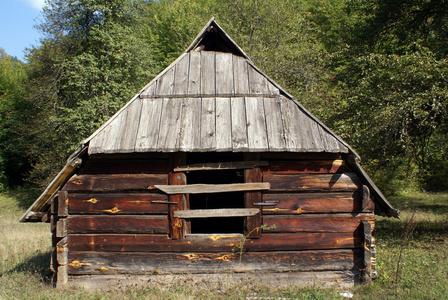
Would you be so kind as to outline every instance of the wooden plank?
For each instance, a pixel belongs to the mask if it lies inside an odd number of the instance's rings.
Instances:
[[[200,127],[201,121],[201,106],[202,102],[200,98],[188,98],[182,100],[181,119],[181,125],[179,137],[179,151],[192,151],[198,149],[200,149],[201,145]]]
[[[263,194],[263,201],[268,202],[278,201],[277,206],[267,207],[263,207],[263,215],[270,214],[292,214],[315,213],[332,213],[355,212],[361,212],[362,210],[360,196],[358,192],[344,192],[342,193],[299,193]],[[373,212],[374,207],[371,206],[364,211],[366,212]]]
[[[303,146],[300,124],[298,122],[299,114],[299,110],[297,106],[293,101],[288,99],[283,96],[280,96],[281,112],[282,112],[283,126],[286,144],[286,151],[299,152],[306,152],[306,150]]]
[[[201,151],[212,150],[216,150],[216,121],[215,102],[215,98],[202,98],[201,119],[200,127],[201,145]]]
[[[63,238],[67,236],[67,220],[68,219],[64,218],[57,221],[56,232],[56,237],[61,238]]]
[[[237,56],[233,56],[233,67],[234,85],[235,95],[249,95],[250,93],[249,84],[248,65],[246,59]]]
[[[187,193],[191,194],[212,193],[232,192],[245,191],[267,190],[271,187],[269,183],[239,183],[235,184],[195,184],[178,186],[164,185],[156,185],[155,187],[168,194],[183,194]]]
[[[209,209],[203,210],[199,209],[195,210],[191,210],[175,211],[174,216],[178,218],[197,218],[232,217],[245,217],[254,216],[260,213],[260,209],[256,208],[236,208],[232,209]]]
[[[131,274],[137,275],[150,274],[189,274],[227,272],[269,272],[276,273],[280,272],[335,271],[349,270],[359,267],[361,260],[361,255],[359,249],[343,250],[292,251],[288,252],[243,252],[241,256],[239,252],[198,253],[144,253],[138,252],[134,253],[112,252],[70,252],[68,256],[68,275]]]
[[[272,233],[280,232],[284,233],[295,232],[344,232],[353,233],[360,230],[361,222],[366,221],[374,224],[374,214],[359,214],[355,215],[349,214],[326,214],[322,215],[318,214],[314,214],[310,215],[265,215],[262,222],[270,227],[276,225],[267,232]]]
[[[192,164],[187,166],[183,166],[175,168],[174,171],[177,172],[203,171],[208,170],[219,170],[242,169],[249,169],[262,166],[267,166],[270,164],[266,161],[236,161],[232,162],[208,163],[204,163]]]
[[[326,190],[331,191],[354,191],[359,189],[361,185],[358,177],[353,173],[342,173],[340,174],[314,174],[310,175],[306,174],[282,175],[276,174],[267,174],[263,176],[263,181],[271,183],[271,191],[322,191]]]
[[[215,104],[216,106],[216,149],[220,151],[232,151],[232,135],[230,134],[232,131],[231,101],[230,98],[216,98]]]
[[[157,90],[156,96],[159,97],[168,97],[172,95],[173,95],[174,81],[174,77],[176,65],[174,65],[168,70],[158,79]]]
[[[181,114],[182,100],[175,98],[164,98],[163,103],[160,128],[157,146],[158,151],[166,151],[170,152],[178,150],[179,144],[179,136],[181,120]]]
[[[263,174],[289,174],[312,173],[323,173],[321,174],[329,173],[333,174],[347,172],[349,169],[346,164],[344,160],[338,160],[320,160],[298,161],[271,161],[268,166],[262,168]]]
[[[294,272],[271,273],[271,272],[264,273],[259,272],[255,273],[232,273],[224,272],[209,274],[180,274],[158,275],[155,274],[151,275],[126,275],[122,274],[108,275],[88,275],[70,276],[69,282],[64,285],[57,285],[58,288],[71,289],[94,290],[113,290],[131,288],[133,289],[138,288],[144,289],[148,287],[149,282],[154,286],[162,286],[168,288],[172,287],[177,288],[181,285],[196,286],[206,289],[212,288],[218,290],[222,287],[223,283],[234,283],[246,285],[253,285],[265,289],[267,285],[273,289],[297,287],[308,287],[319,283],[319,287],[350,288],[359,282],[359,272],[355,270],[350,270],[346,271]]]
[[[362,210],[366,209],[369,205],[370,199],[370,190],[368,186],[364,185],[362,187]]]
[[[280,101],[278,98],[263,98],[264,106],[264,113],[265,113],[267,133],[269,149],[271,151],[286,151],[286,144],[284,135]]]
[[[122,132],[124,129],[126,119],[127,111],[123,110],[107,127],[107,131],[103,131],[104,135],[102,141],[101,146],[98,152],[105,153],[115,153],[120,147],[121,140],[122,136]]]
[[[78,233],[113,233],[117,234],[120,233],[127,234],[132,233],[136,234],[141,233],[168,234],[168,220],[167,216],[160,216],[155,215],[151,216],[142,216],[136,215],[130,216],[116,215],[118,216],[96,215],[89,215],[87,216],[70,216],[67,220],[67,231],[69,234]]]
[[[189,61],[190,56],[188,55],[184,55],[181,60],[177,62],[175,71],[174,76],[174,82],[173,95],[178,96],[184,96],[188,94],[188,75],[190,62]]]
[[[202,51],[200,52],[201,56],[201,95],[204,97],[214,97],[216,94],[216,78],[215,52]]]
[[[273,161],[277,160],[278,161],[284,161],[301,160],[305,161],[314,160],[338,160],[342,159],[341,154],[339,153],[310,153],[290,152],[262,152],[261,155],[261,159],[266,160]]]
[[[248,142],[250,151],[269,151],[265,114],[264,109],[263,98],[250,97],[246,97],[245,100],[246,110],[247,130]]]
[[[185,205],[186,201],[184,194],[177,194],[175,195],[169,195],[169,202],[176,204],[169,205],[169,230],[170,238],[176,240],[174,239],[179,239],[183,238],[184,232],[184,221],[174,215],[176,211],[186,209]],[[173,173],[169,175],[169,180],[170,186],[177,185],[185,185],[186,181],[186,175],[183,173]]]
[[[223,53],[217,52],[215,56],[216,66],[216,95],[227,96],[234,96],[234,91],[233,58],[232,60],[233,55],[229,53]]]
[[[145,88],[145,89],[140,95],[141,98],[153,98],[155,97],[155,93],[157,86],[157,80],[153,82],[151,82],[153,83]]]
[[[168,160],[146,159],[127,159],[129,160],[121,159],[116,159],[112,160],[108,159],[102,159],[98,160],[94,159],[90,159],[85,162],[84,167],[84,174],[138,174],[142,173],[159,174],[167,174],[169,171],[168,164]]]
[[[110,191],[139,190],[154,190],[154,185],[167,184],[168,182],[167,174],[109,174],[106,175],[75,175],[70,178],[63,188],[63,190],[72,191],[99,191],[103,192]]]
[[[75,194],[71,193],[68,197],[70,203],[69,208],[71,215],[78,214],[115,214],[119,215],[124,214],[168,214],[168,206],[165,204],[159,204],[155,201],[168,201],[168,197],[164,194],[147,193],[143,194],[129,193],[97,194]]]
[[[245,223],[244,234],[249,238],[260,238],[262,233],[261,229],[261,225],[263,224],[262,218],[262,214],[258,214],[247,218]],[[248,169],[244,171],[244,175],[246,183],[258,183],[262,181],[262,173],[260,168],[251,168],[253,169]],[[244,194],[245,207],[249,208],[253,208],[258,207],[253,203],[262,202],[262,197],[261,192],[248,192]]]
[[[246,109],[245,100],[244,98],[240,98],[234,97],[236,98],[231,98],[231,106],[232,128],[231,134],[232,136],[232,145],[233,151],[246,151],[249,149],[247,133]]]
[[[175,240],[171,239],[166,235],[142,234],[70,234],[67,238],[67,243],[69,251],[142,252],[164,252],[168,251],[173,252],[205,252],[226,251],[231,252],[243,239],[242,234],[228,235],[213,234],[203,235],[188,235],[183,239]],[[360,248],[362,244],[362,239],[358,236],[354,237],[353,233],[317,233],[300,232],[296,233],[264,233],[261,239],[247,239],[244,244],[244,251],[253,251],[257,252],[270,251],[287,251],[310,250],[337,249],[347,249]]]
[[[249,83],[250,94],[253,95],[266,95],[270,94],[270,91],[268,87],[268,82],[265,76],[264,76],[252,67],[252,66],[248,65]]]
[[[60,217],[64,217],[68,216],[68,192],[66,191],[59,191],[58,194],[58,203],[57,208],[58,206],[57,215]]]
[[[140,120],[142,112],[142,102],[143,101],[139,100],[134,102],[126,108],[126,116],[124,120],[124,126],[122,126],[121,137],[119,145],[115,152],[124,153],[129,153],[134,152]]]
[[[188,95],[194,96],[202,94],[201,93],[201,52],[191,52],[187,54],[190,58],[189,63],[189,68],[188,89]]]
[[[159,131],[161,119],[161,115],[163,103],[163,99],[144,99],[142,105],[142,111],[140,120],[140,124],[138,130],[135,145],[135,151],[140,152],[155,151],[157,148],[157,144],[159,136]]]

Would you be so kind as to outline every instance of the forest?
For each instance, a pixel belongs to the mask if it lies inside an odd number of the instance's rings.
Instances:
[[[362,165],[384,193],[390,195],[397,192],[421,190],[434,191],[448,191],[448,0],[163,0],[159,1],[137,0],[48,0],[41,21],[35,27],[45,35],[38,46],[27,49],[27,62],[22,62],[0,50],[0,192],[19,187],[41,190],[61,168],[70,154],[92,133],[156,75],[181,54],[212,16],[247,54],[258,67],[292,95],[325,124],[344,139],[362,158]]]

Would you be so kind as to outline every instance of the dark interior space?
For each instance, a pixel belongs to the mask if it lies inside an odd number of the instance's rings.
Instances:
[[[193,194],[189,194],[190,210],[201,209],[212,209],[235,208],[244,208],[244,192],[227,192],[225,193]],[[219,218],[198,218],[191,219],[191,233],[243,233],[244,223],[244,217],[221,217]],[[244,170],[213,170],[211,171],[194,171],[187,173],[187,184],[221,184],[244,183]],[[229,161],[234,161],[233,157],[228,157]],[[189,161],[189,163],[198,163],[196,159],[193,162]]]

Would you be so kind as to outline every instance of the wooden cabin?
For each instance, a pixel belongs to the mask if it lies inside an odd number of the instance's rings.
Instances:
[[[51,266],[58,287],[100,287],[139,283],[144,285],[163,284],[189,280],[210,281],[247,279],[256,283],[278,286],[293,285],[352,285],[358,282],[369,282],[375,275],[374,214],[398,216],[398,212],[387,201],[359,164],[359,157],[348,145],[311,114],[289,94],[259,70],[239,47],[212,19],[183,54],[146,86],[109,120],[82,143],[82,147],[69,158],[67,164],[23,216],[21,221],[51,222],[53,250]]]

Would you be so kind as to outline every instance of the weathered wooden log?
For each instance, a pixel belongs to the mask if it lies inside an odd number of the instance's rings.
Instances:
[[[292,174],[319,173],[323,174],[330,173],[341,173],[349,171],[344,160],[337,159],[339,160],[326,160],[304,161],[271,161],[268,166],[260,168],[264,175],[269,174]]]
[[[174,214],[176,211],[185,209],[185,201],[186,203],[185,195],[181,194],[177,194],[173,195],[169,195],[168,200],[172,203],[176,204],[169,204],[169,232],[171,239],[181,239],[184,234],[184,220],[180,219],[181,218],[175,216]],[[176,186],[177,185],[186,185],[186,178],[185,174],[181,173],[171,173],[169,179],[170,185]]]
[[[197,253],[173,253],[111,252],[68,252],[68,275],[125,274],[141,275],[146,274],[187,274],[230,272],[269,272],[276,273],[280,272],[311,271],[336,271],[351,270],[359,267],[361,263],[361,249],[343,250],[290,251],[284,252],[244,252],[241,256],[239,252]]]
[[[85,216],[69,216],[66,220],[66,230],[69,234],[74,233],[145,233],[164,234],[168,233],[168,220],[167,216],[154,215],[150,216],[126,215],[128,216],[119,215],[115,216],[95,215],[89,215]]]
[[[184,239],[176,240],[172,240],[167,235],[137,234],[70,234],[68,237],[68,247],[70,251],[108,251],[139,252],[143,251],[160,252],[168,251],[179,252],[186,252],[195,251],[200,252],[223,251],[231,251],[244,240],[242,235],[220,235],[216,234],[198,235],[187,235]],[[362,242],[361,237],[355,237],[353,233],[335,233],[331,232],[313,233],[300,232],[298,233],[281,233],[274,234],[268,233],[264,233],[262,238],[258,239],[250,239],[246,240],[243,246],[245,251],[283,251],[306,250],[333,249],[346,249],[359,248]]]
[[[220,170],[243,169],[248,169],[263,166],[267,166],[269,162],[265,161],[237,161],[233,162],[209,163],[201,163],[184,166],[174,168],[174,172],[184,172],[195,171],[216,170]]]
[[[168,160],[142,159],[137,160],[133,159],[127,159],[129,160],[121,159],[110,160],[96,159],[87,160],[84,166],[84,174],[167,174],[169,170]]]
[[[344,173],[340,174],[311,174],[313,175],[305,174],[284,175],[274,174],[266,174],[263,178],[263,182],[269,182],[271,185],[270,191],[291,191],[302,192],[335,191],[355,191],[359,189],[361,185],[358,177],[352,173]]]
[[[360,196],[358,192],[338,192],[336,193],[269,193],[263,194],[263,201],[267,202],[278,201],[278,204],[272,207],[263,207],[263,214],[291,214],[314,213],[331,213],[354,212],[373,212],[374,206],[372,202],[363,210],[362,208]]]
[[[150,193],[146,194],[128,193],[93,194],[86,194],[70,193],[68,196],[69,208],[69,212],[71,215],[76,214],[168,214],[168,206],[165,204],[159,203],[156,201],[168,201],[168,197],[164,194]]]
[[[184,285],[193,285],[204,286],[204,288],[210,288],[210,286],[222,287],[223,282],[244,288],[256,286],[270,286],[274,289],[307,286],[311,286],[317,283],[323,287],[336,287],[343,288],[352,287],[355,283],[359,282],[359,272],[355,270],[349,270],[347,271],[295,272],[271,273],[230,273],[222,272],[218,274],[196,274],[192,276],[188,274],[164,275],[92,275],[70,276],[69,281],[64,285],[57,284],[58,287],[83,289],[90,290],[108,290],[129,287],[140,287],[147,288],[149,283],[152,286],[162,286],[166,287]]]
[[[139,190],[154,190],[154,185],[161,185],[168,184],[168,176],[165,174],[115,174],[111,175],[75,175],[71,177],[62,190],[73,191],[94,191],[101,192],[116,191]]]
[[[68,216],[68,192],[66,191],[59,191],[58,194],[57,213],[58,216],[60,217],[64,217]]]
[[[372,214],[316,214],[289,216],[290,215],[267,215],[263,217],[263,223],[272,228],[267,231],[273,233],[307,232],[349,232],[353,233],[360,230],[361,222],[366,221],[370,222],[373,227],[374,221],[374,215]]]

